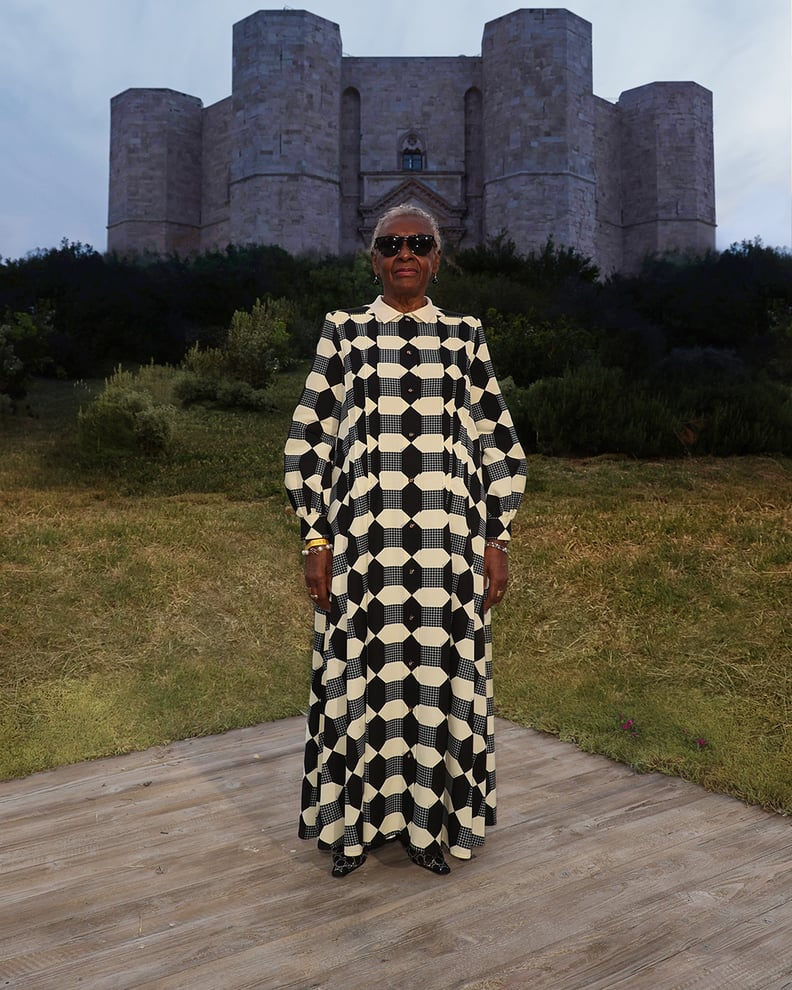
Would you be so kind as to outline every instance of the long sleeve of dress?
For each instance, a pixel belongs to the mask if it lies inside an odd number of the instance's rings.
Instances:
[[[487,539],[510,540],[510,526],[519,506],[526,482],[526,465],[524,452],[517,436],[511,416],[505,404],[495,375],[483,329],[479,323],[475,333],[475,346],[470,369],[471,387],[471,411],[480,439],[487,512]]]
[[[313,364],[294,415],[285,449],[284,462],[285,484],[290,501],[301,523],[302,537],[306,540],[330,535],[327,519],[335,445],[343,395],[343,367],[338,348],[337,324],[327,315]]]

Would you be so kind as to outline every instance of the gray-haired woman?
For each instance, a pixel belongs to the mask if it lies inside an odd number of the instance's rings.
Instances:
[[[302,528],[306,588],[314,605],[313,665],[299,834],[332,851],[332,875],[345,876],[363,864],[368,850],[390,839],[401,839],[412,862],[441,876],[450,872],[442,849],[467,860],[496,819],[490,612],[507,591],[509,530],[525,486],[525,458],[495,378],[480,321],[436,308],[425,292],[441,266],[440,233],[435,219],[417,207],[403,205],[380,217],[371,244],[372,267],[383,292],[371,305],[328,313],[313,366],[295,413],[285,453],[286,487]]]

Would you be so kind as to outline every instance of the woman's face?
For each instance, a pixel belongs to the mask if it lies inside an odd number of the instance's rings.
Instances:
[[[437,272],[440,264],[440,253],[436,245],[426,256],[413,253],[406,241],[402,241],[397,254],[388,258],[375,248],[372,254],[372,266],[375,273],[380,277],[383,288],[382,294],[385,301],[415,302],[416,306],[423,305],[423,299],[431,276]],[[414,234],[432,235],[432,230],[427,221],[418,216],[404,215],[387,222],[378,236],[406,236]]]

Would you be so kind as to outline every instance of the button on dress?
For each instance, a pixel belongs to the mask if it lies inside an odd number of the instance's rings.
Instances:
[[[484,597],[483,557],[486,537],[506,540],[525,485],[525,457],[495,379],[480,321],[438,309],[430,302],[409,315],[393,310],[380,298],[369,307],[327,314],[312,370],[294,416],[285,453],[286,486],[305,539],[326,535],[334,545],[331,611],[316,609],[299,835],[329,846],[341,842],[350,857],[405,831],[418,850],[441,842],[456,857],[469,858],[496,816],[490,616],[481,614]]]

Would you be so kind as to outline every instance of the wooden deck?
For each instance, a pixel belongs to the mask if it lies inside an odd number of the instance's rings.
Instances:
[[[498,722],[499,822],[479,854],[467,863],[452,860],[453,874],[440,879],[414,867],[395,843],[373,853],[362,870],[341,881],[330,878],[328,857],[294,836],[304,727],[299,718],[72,767],[0,785],[0,988],[68,990],[293,988],[297,990],[576,990],[694,990],[792,990],[792,832],[789,821],[661,775],[642,775],[549,737]]]

